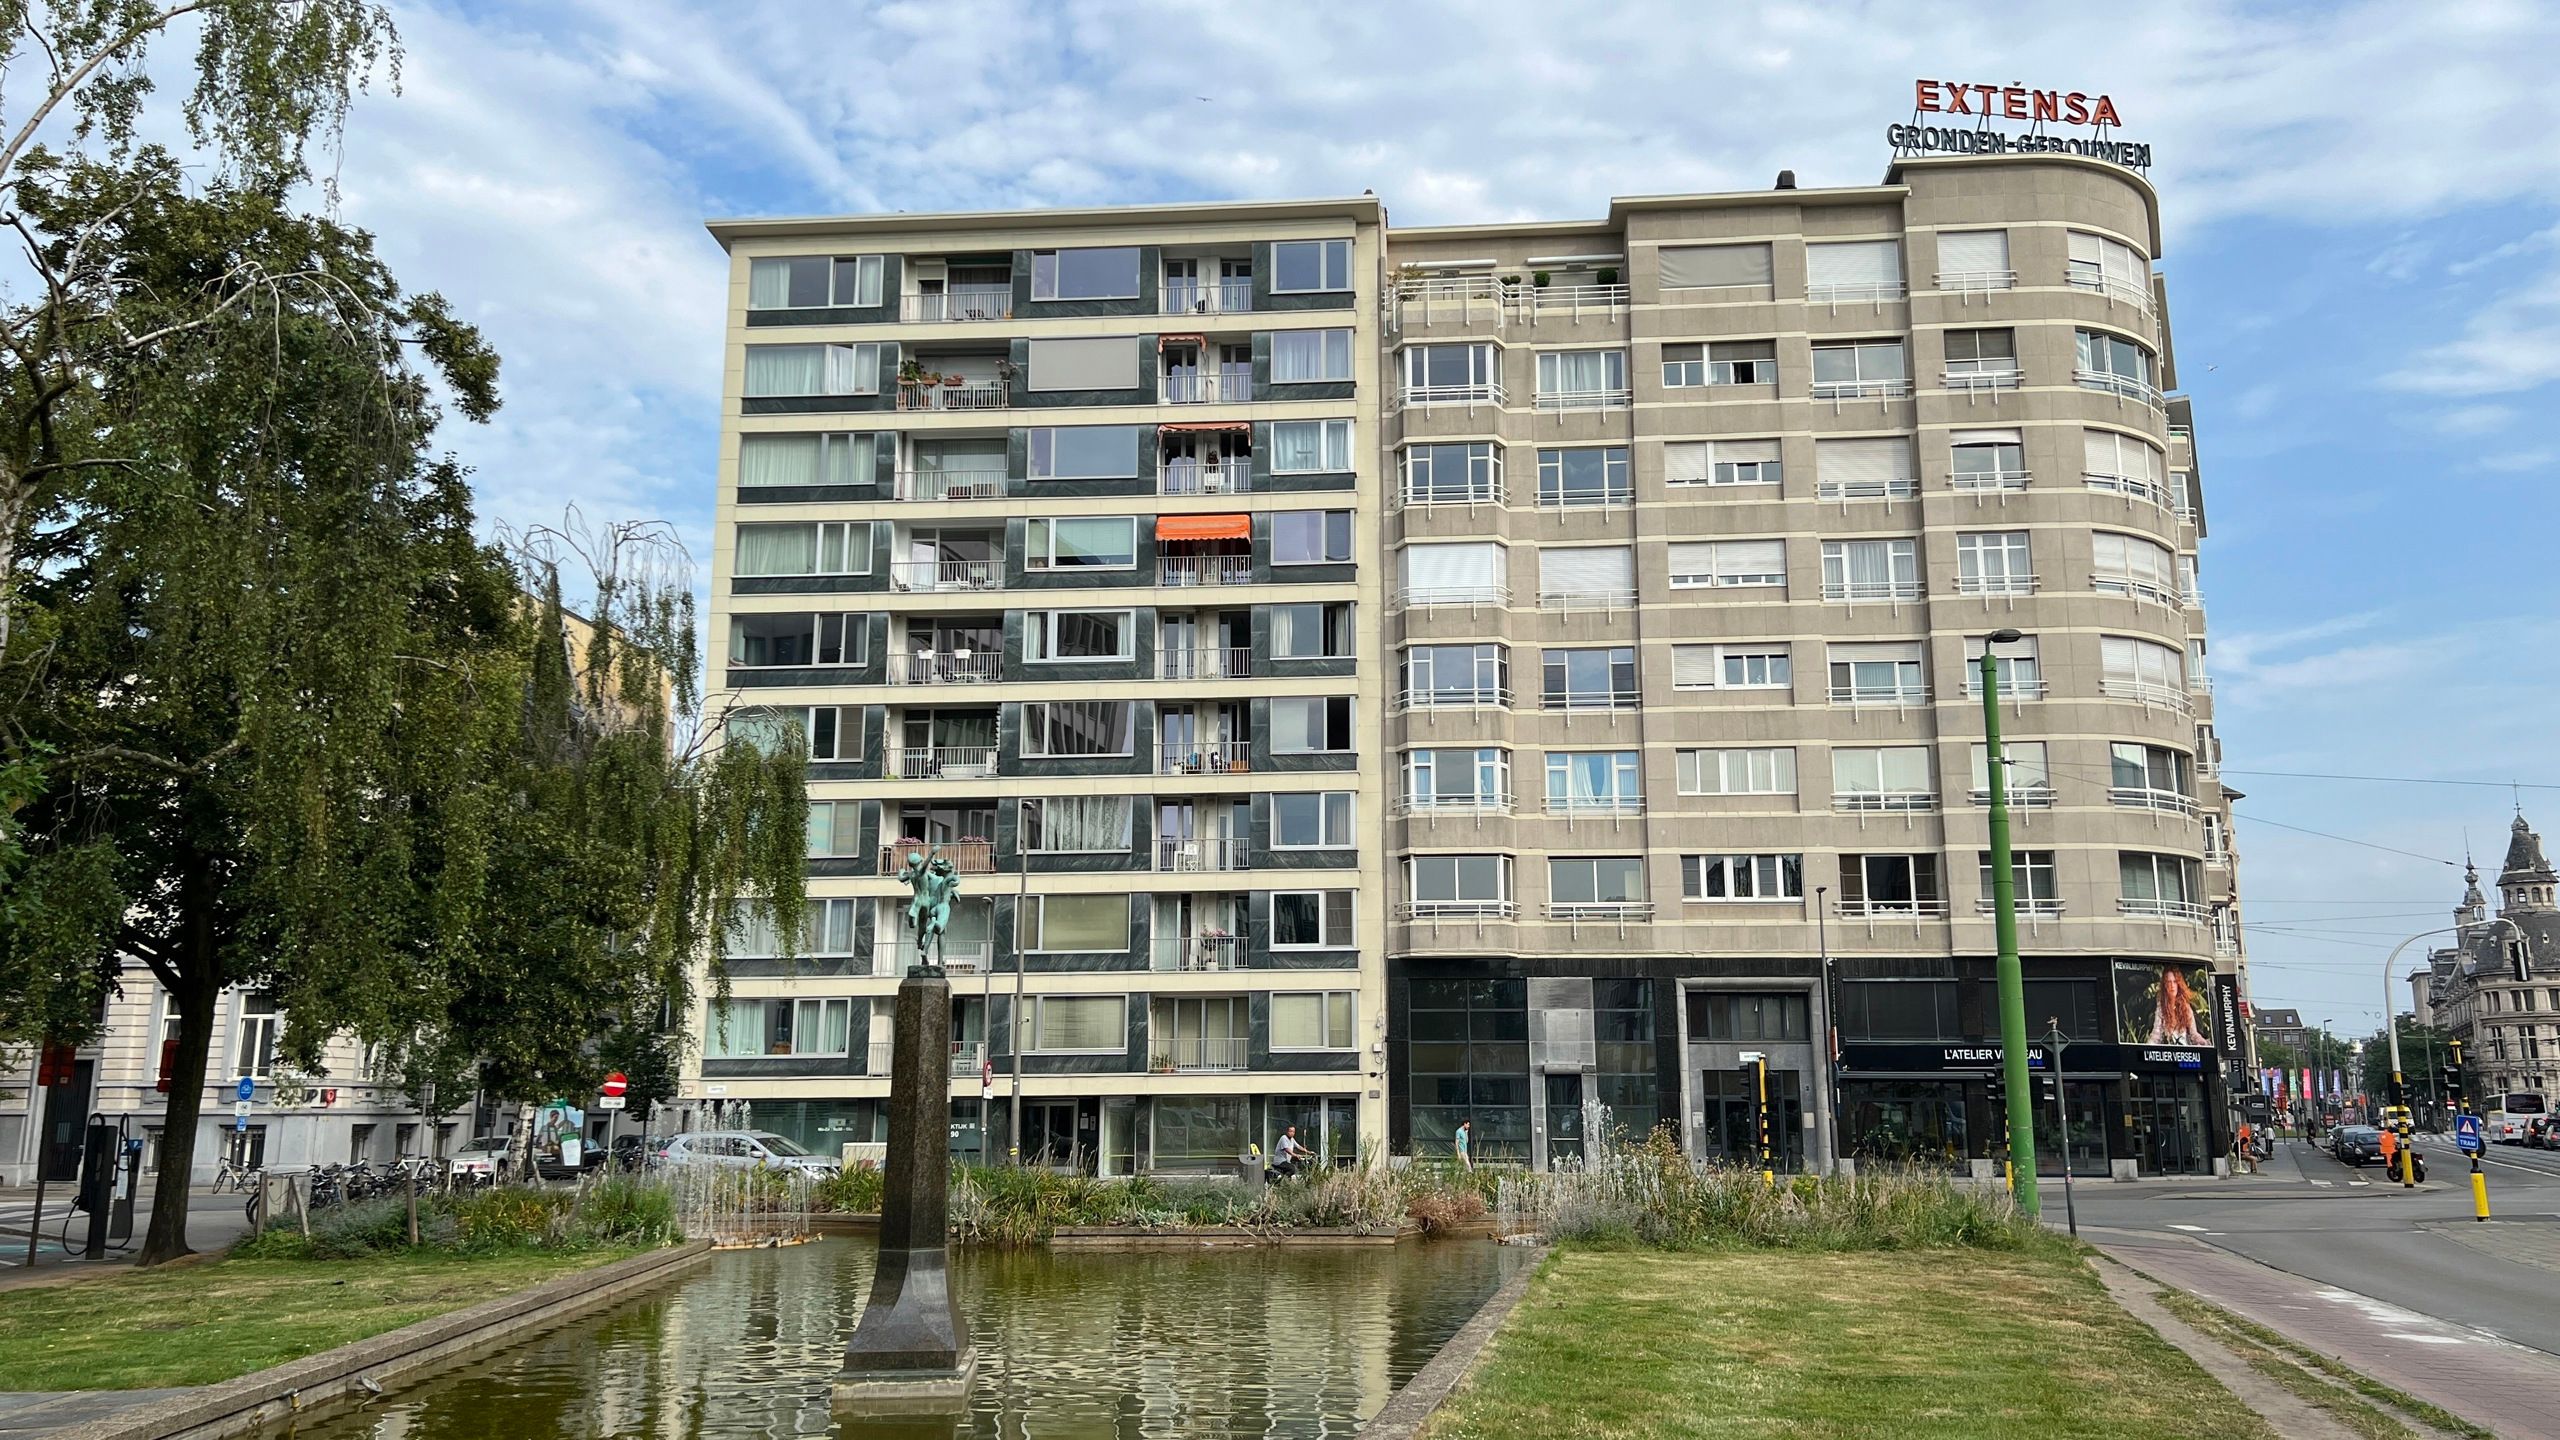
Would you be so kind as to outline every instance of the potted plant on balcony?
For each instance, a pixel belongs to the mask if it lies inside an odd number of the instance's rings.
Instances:
[[[1599,285],[1606,286],[1619,284],[1620,272],[1616,267],[1604,267],[1597,272],[1596,281]]]
[[[1157,1052],[1150,1056],[1149,1066],[1152,1072],[1160,1074],[1173,1074],[1176,1068],[1173,1056],[1168,1052]]]
[[[1542,290],[1550,286],[1552,278],[1551,272],[1542,269],[1532,272],[1532,282],[1535,287]]]

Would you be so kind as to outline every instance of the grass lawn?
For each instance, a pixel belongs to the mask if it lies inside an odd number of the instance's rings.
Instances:
[[[2066,1255],[1956,1251],[1813,1253],[1764,1251],[1704,1254],[1571,1250],[1556,1255],[1504,1326],[1475,1375],[1425,1430],[1426,1440],[1669,1440],[1673,1437],[1849,1436],[1942,1437],[2273,1437],[2264,1423],[2185,1356],[2115,1304],[2084,1264]]]
[[[0,1294],[0,1355],[8,1356],[2,1386],[12,1390],[105,1390],[195,1385],[225,1380],[505,1294],[557,1275],[625,1257],[629,1249],[562,1254],[526,1254],[479,1258],[372,1258],[329,1261],[226,1259],[162,1270],[135,1270]]]

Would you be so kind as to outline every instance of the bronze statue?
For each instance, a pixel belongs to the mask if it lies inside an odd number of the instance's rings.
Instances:
[[[942,949],[952,901],[958,890],[957,870],[949,859],[940,855],[938,843],[926,851],[910,850],[896,878],[911,890],[912,896],[904,926],[915,934],[918,947],[917,970],[937,976],[943,972]]]

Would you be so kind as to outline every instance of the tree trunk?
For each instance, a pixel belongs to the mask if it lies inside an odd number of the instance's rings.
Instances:
[[[219,998],[211,954],[183,956],[182,987],[171,993],[179,1017],[178,1042],[162,1130],[158,1170],[148,1231],[137,1263],[148,1267],[193,1253],[186,1238],[192,1167],[205,1095]]]

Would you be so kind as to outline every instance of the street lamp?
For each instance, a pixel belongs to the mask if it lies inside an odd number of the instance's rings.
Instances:
[[[1986,736],[1986,775],[1990,792],[1989,824],[2000,1016],[2008,1130],[2016,1203],[2028,1218],[2039,1216],[2033,1136],[2033,1101],[2029,1079],[2022,968],[2018,950],[2015,886],[2008,814],[2008,766],[2003,752],[1998,709],[1999,691],[1996,646],[2020,642],[2023,634],[2012,627],[1991,632],[1985,639],[1979,661]]]

